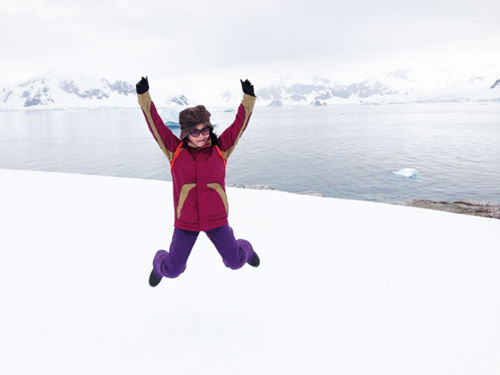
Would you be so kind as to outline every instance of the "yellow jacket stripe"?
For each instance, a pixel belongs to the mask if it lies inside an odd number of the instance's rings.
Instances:
[[[225,131],[232,131],[239,129],[235,139],[232,145],[223,152],[223,154],[226,159],[230,156],[233,151],[246,128],[248,124],[249,119],[254,107],[256,101],[256,97],[250,95],[244,94],[243,99],[241,105],[244,110],[244,115],[241,125],[238,120],[238,114],[235,123],[229,128]],[[231,129],[232,127],[236,127],[236,129]]]
[[[170,162],[172,160],[175,149],[170,151],[165,144],[161,136],[158,127],[161,126],[167,128],[158,114],[155,107],[151,100],[149,92],[147,92],[143,94],[138,94],[138,101],[141,108],[146,118],[149,127],[155,139],[164,153]]]

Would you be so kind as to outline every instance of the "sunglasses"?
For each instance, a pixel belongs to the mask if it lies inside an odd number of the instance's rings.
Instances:
[[[207,126],[200,130],[195,128],[196,129],[191,130],[189,134],[194,137],[198,137],[201,133],[204,136],[208,135],[210,133],[211,129],[209,126]]]

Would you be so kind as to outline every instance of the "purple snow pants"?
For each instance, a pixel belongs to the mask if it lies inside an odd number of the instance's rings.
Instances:
[[[199,232],[195,231],[191,231],[175,228],[171,244],[168,252],[163,250],[158,251],[155,256],[153,262],[153,269],[159,274],[165,277],[174,278],[180,275],[186,268],[186,264],[189,256],[198,236]],[[205,232],[214,245],[221,256],[225,265],[232,269],[240,269],[253,255],[252,245],[247,240],[241,239],[236,240],[232,229],[228,224]]]

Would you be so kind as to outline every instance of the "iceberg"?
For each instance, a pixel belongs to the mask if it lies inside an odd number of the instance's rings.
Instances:
[[[418,172],[415,168],[404,168],[398,171],[393,171],[392,173],[397,175],[409,178],[416,178],[420,176]]]
[[[165,120],[164,121],[165,125],[169,128],[180,128],[180,123],[175,121]],[[212,125],[215,129],[218,125],[218,123],[212,123]]]
[[[178,122],[170,121],[165,121],[165,125],[170,128],[180,128],[180,124]]]
[[[160,114],[160,116],[163,120],[167,126],[170,126],[166,123],[177,123],[178,125],[179,114],[181,110],[180,108],[174,107],[166,107],[168,108],[163,108]]]

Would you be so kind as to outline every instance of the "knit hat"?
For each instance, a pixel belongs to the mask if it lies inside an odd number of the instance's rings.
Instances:
[[[213,129],[213,127],[210,122],[210,118],[211,114],[206,109],[203,105],[198,105],[198,106],[187,108],[183,110],[179,114],[179,120],[181,131],[180,136],[181,140],[185,139],[191,131],[195,128],[197,124],[202,123],[207,123],[206,125]]]

